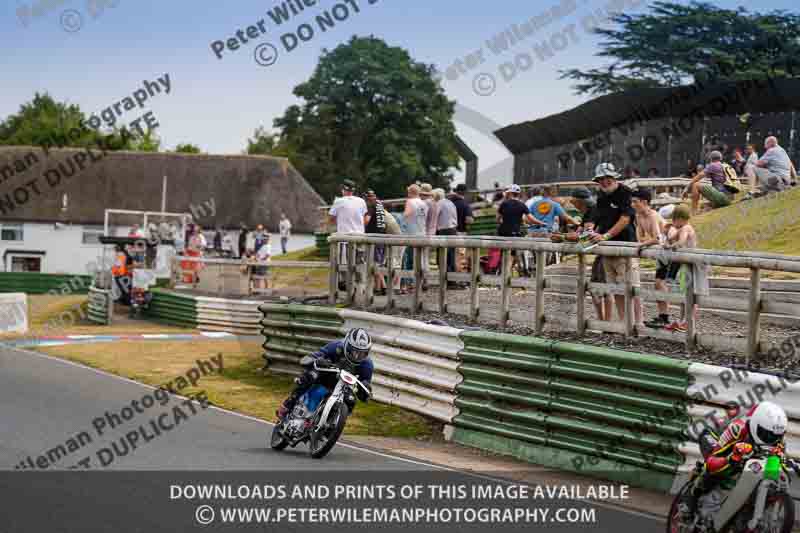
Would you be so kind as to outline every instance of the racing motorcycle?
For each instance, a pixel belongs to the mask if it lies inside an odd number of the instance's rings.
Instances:
[[[315,384],[298,399],[292,411],[276,424],[272,432],[270,444],[271,448],[277,451],[283,450],[288,446],[294,447],[301,443],[308,442],[311,458],[322,458],[333,448],[342,433],[349,415],[356,402],[355,392],[359,386],[370,396],[371,392],[355,375],[328,362],[306,356],[300,363],[304,366],[310,366],[313,359],[313,369],[318,372],[335,374],[336,384],[332,390],[319,383]]]
[[[687,499],[698,477],[703,474],[704,462],[699,460],[687,483],[683,486],[674,499],[668,516],[667,533],[789,533],[794,526],[795,508],[789,490],[790,481],[788,467],[800,474],[800,467],[790,459],[767,453],[749,459],[744,465],[738,479],[721,484],[702,496],[697,503],[695,513],[691,512]]]

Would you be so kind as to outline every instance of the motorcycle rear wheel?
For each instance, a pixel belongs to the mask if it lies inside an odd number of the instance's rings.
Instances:
[[[282,424],[276,424],[273,429],[271,436],[270,442],[270,446],[273,450],[280,451],[284,449],[288,446],[289,442],[283,435],[280,429]]]
[[[312,431],[309,444],[310,453],[312,458],[319,459],[325,456],[331,450],[338,440],[342,433],[349,415],[349,409],[343,402],[333,408],[337,410],[329,413],[329,418],[330,422],[318,430]]]

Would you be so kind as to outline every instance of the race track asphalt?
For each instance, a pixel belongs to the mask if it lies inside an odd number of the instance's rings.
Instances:
[[[194,402],[191,407],[180,398],[172,396],[165,405],[139,406],[141,414],[131,408],[132,403],[154,395],[154,388],[53,357],[0,345],[0,471],[0,532],[108,531],[109,520],[118,525],[112,531],[198,531],[203,527],[192,521],[191,513],[182,511],[192,501],[171,501],[167,494],[170,485],[201,482],[255,483],[322,480],[341,482],[384,483],[429,480],[446,475],[463,480],[472,475],[341,442],[322,461],[309,458],[305,447],[275,453],[266,444],[272,424],[212,407],[204,409]],[[664,529],[662,520],[616,507],[597,506],[597,523],[576,528],[547,527],[559,531],[652,531]],[[110,430],[108,413],[120,414],[126,406],[131,419]],[[125,434],[138,433],[135,450],[125,446]],[[336,531],[322,526],[305,524],[296,531]],[[96,428],[98,418],[107,423],[101,435]],[[44,515],[43,503],[59,501]],[[578,507],[593,506],[586,502],[575,502]],[[221,524],[212,531],[229,530]],[[458,527],[459,531],[482,530]],[[85,513],[88,504],[95,512]],[[167,428],[156,434],[155,427]],[[296,530],[288,524],[284,531]],[[437,532],[451,529],[436,527]],[[47,467],[36,467],[37,461]]]

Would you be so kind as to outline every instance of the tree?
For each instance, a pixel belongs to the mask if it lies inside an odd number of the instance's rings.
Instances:
[[[132,140],[131,145],[128,149],[133,151],[150,152],[160,152],[161,139],[156,135],[152,129],[148,128],[144,135],[140,137],[136,135]]]
[[[158,151],[153,149],[152,139],[146,142],[137,141],[133,132],[124,132],[116,127],[107,133],[91,129],[86,122],[86,116],[77,105],[57,101],[48,94],[36,93],[32,101],[21,105],[19,113],[10,115],[0,123],[0,145],[26,145],[53,148],[58,147],[101,148],[108,151],[146,149],[142,151]]]
[[[175,149],[175,153],[183,153],[198,154],[202,153],[200,148],[196,145],[187,143],[185,144],[178,144]]]
[[[64,140],[64,146],[81,147],[86,147],[95,143],[97,135],[87,128],[81,128],[85,120],[85,115],[77,105],[58,102],[48,94],[36,93],[32,101],[22,105],[18,113],[7,117],[4,121],[0,122],[0,144],[13,145],[52,146],[54,139]]]
[[[576,93],[597,95],[648,87],[670,87],[694,82],[762,79],[768,76],[779,78],[800,76],[797,60],[800,45],[796,37],[796,29],[800,23],[800,15],[783,11],[764,13],[751,13],[745,8],[723,9],[708,3],[694,2],[687,5],[663,1],[651,4],[651,12],[637,15],[615,14],[611,18],[617,29],[596,29],[594,33],[605,38],[597,55],[612,59],[608,65],[583,71],[577,69],[563,70],[561,78],[574,79]]]
[[[251,155],[271,155],[276,146],[276,135],[268,132],[263,126],[259,126],[254,132],[253,138],[248,139],[245,153]]]
[[[338,184],[346,177],[354,180],[361,189],[372,188],[381,198],[402,196],[408,183],[420,179],[441,187],[449,183],[448,169],[458,166],[459,158],[455,150],[454,103],[446,98],[440,85],[433,80],[433,67],[413,61],[406,50],[391,47],[377,37],[355,37],[331,51],[324,49],[312,77],[294,88],[294,94],[305,102],[291,106],[273,124],[281,133],[272,155],[286,155],[322,196],[332,199],[338,191]]]

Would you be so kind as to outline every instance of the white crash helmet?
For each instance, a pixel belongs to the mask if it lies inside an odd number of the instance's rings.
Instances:
[[[370,336],[366,330],[362,328],[353,328],[347,334],[344,340],[344,355],[348,362],[355,365],[359,364],[368,358],[370,350],[372,346],[372,341]]]
[[[773,446],[779,443],[783,437],[786,431],[788,421],[787,416],[782,408],[776,404],[771,402],[766,401],[758,404],[756,408],[750,417],[749,422],[749,431],[755,443],[761,446]]]

